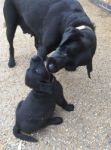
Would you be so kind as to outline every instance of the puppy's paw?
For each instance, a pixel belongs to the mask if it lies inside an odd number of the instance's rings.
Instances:
[[[73,111],[74,109],[74,105],[72,104],[67,104],[64,109],[67,111]]]
[[[9,60],[8,64],[9,68],[11,68],[15,67],[16,64],[14,59],[10,59],[12,60]]]
[[[63,121],[64,120],[60,117],[55,117],[55,124],[57,125],[62,123]]]
[[[64,120],[60,117],[52,117],[54,118],[50,118],[48,121],[48,124],[51,125],[57,125],[62,123],[63,121]]]

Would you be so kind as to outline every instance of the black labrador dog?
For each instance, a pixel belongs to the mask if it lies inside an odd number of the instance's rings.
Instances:
[[[38,50],[38,55],[45,59],[48,53],[52,52],[56,49],[55,53],[50,60],[48,59],[47,67],[50,72],[55,72],[64,67],[68,70],[75,70],[76,67],[83,65],[87,65],[88,75],[92,70],[92,59],[96,49],[96,37],[93,24],[85,12],[80,4],[77,0],[5,0],[4,7],[4,15],[6,23],[7,31],[7,38],[9,42],[10,48],[9,47],[10,54],[9,63],[9,67],[14,67],[15,65],[14,53],[13,40],[15,32],[17,25],[20,25],[24,33],[28,33],[35,37],[35,46]]]
[[[15,137],[20,138],[20,139],[32,142],[36,142],[37,140],[31,136],[24,134],[27,133],[29,134],[49,125],[56,125],[62,123],[63,121],[61,117],[53,117],[54,112],[56,104],[57,104],[67,111],[73,111],[74,107],[72,104],[68,104],[65,99],[63,95],[63,90],[61,85],[56,79],[53,75],[48,72],[47,71],[43,62],[40,58],[36,56],[37,57],[32,58],[29,69],[27,70],[25,80],[26,85],[33,89],[31,91],[28,95],[25,100],[26,101],[21,101],[18,105],[16,111],[16,123],[13,129],[13,134],[14,132]],[[26,133],[22,133],[23,132],[24,132]]]

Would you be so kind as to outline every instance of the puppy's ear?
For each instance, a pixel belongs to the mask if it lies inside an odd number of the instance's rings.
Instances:
[[[41,57],[40,57],[36,55],[37,56],[33,56],[30,62],[30,68],[33,68],[34,70],[34,68],[39,70],[40,72],[37,73],[41,73],[45,71],[46,73],[46,70],[44,62]]]
[[[60,44],[60,46],[64,45],[65,43],[71,40],[71,41],[78,40],[79,40],[81,36],[83,36],[81,32],[73,27],[69,26],[71,27],[68,27],[65,31],[63,35],[62,40]]]
[[[36,55],[32,57],[31,61],[36,62],[40,62],[41,60],[42,59],[38,56]]]

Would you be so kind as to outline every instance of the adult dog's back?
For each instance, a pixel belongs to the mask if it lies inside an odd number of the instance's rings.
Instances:
[[[7,38],[9,42],[10,48],[9,47],[10,54],[9,63],[9,67],[14,67],[15,65],[14,53],[13,40],[15,32],[17,25],[20,25],[24,33],[28,33],[34,36],[35,38],[35,46],[37,50],[38,48],[38,55],[45,59],[47,54],[53,51],[60,46],[66,38],[66,36],[65,32],[69,33],[66,35],[73,34],[69,37],[75,37],[75,35],[73,35],[75,28],[82,25],[85,25],[94,30],[93,24],[90,20],[88,16],[87,16],[79,2],[75,0],[5,0],[4,10],[4,14],[6,22],[7,30]],[[74,41],[76,39],[70,39]],[[70,46],[68,42],[67,47],[68,45]],[[75,49],[75,46],[72,48]],[[90,56],[91,57],[94,55]],[[64,67],[67,65],[63,66]]]

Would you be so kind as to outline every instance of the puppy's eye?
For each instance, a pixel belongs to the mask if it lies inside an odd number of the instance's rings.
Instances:
[[[67,53],[64,53],[61,55],[66,56],[67,56]]]
[[[37,70],[33,68],[33,69],[30,70],[34,73],[38,73],[35,71]]]

